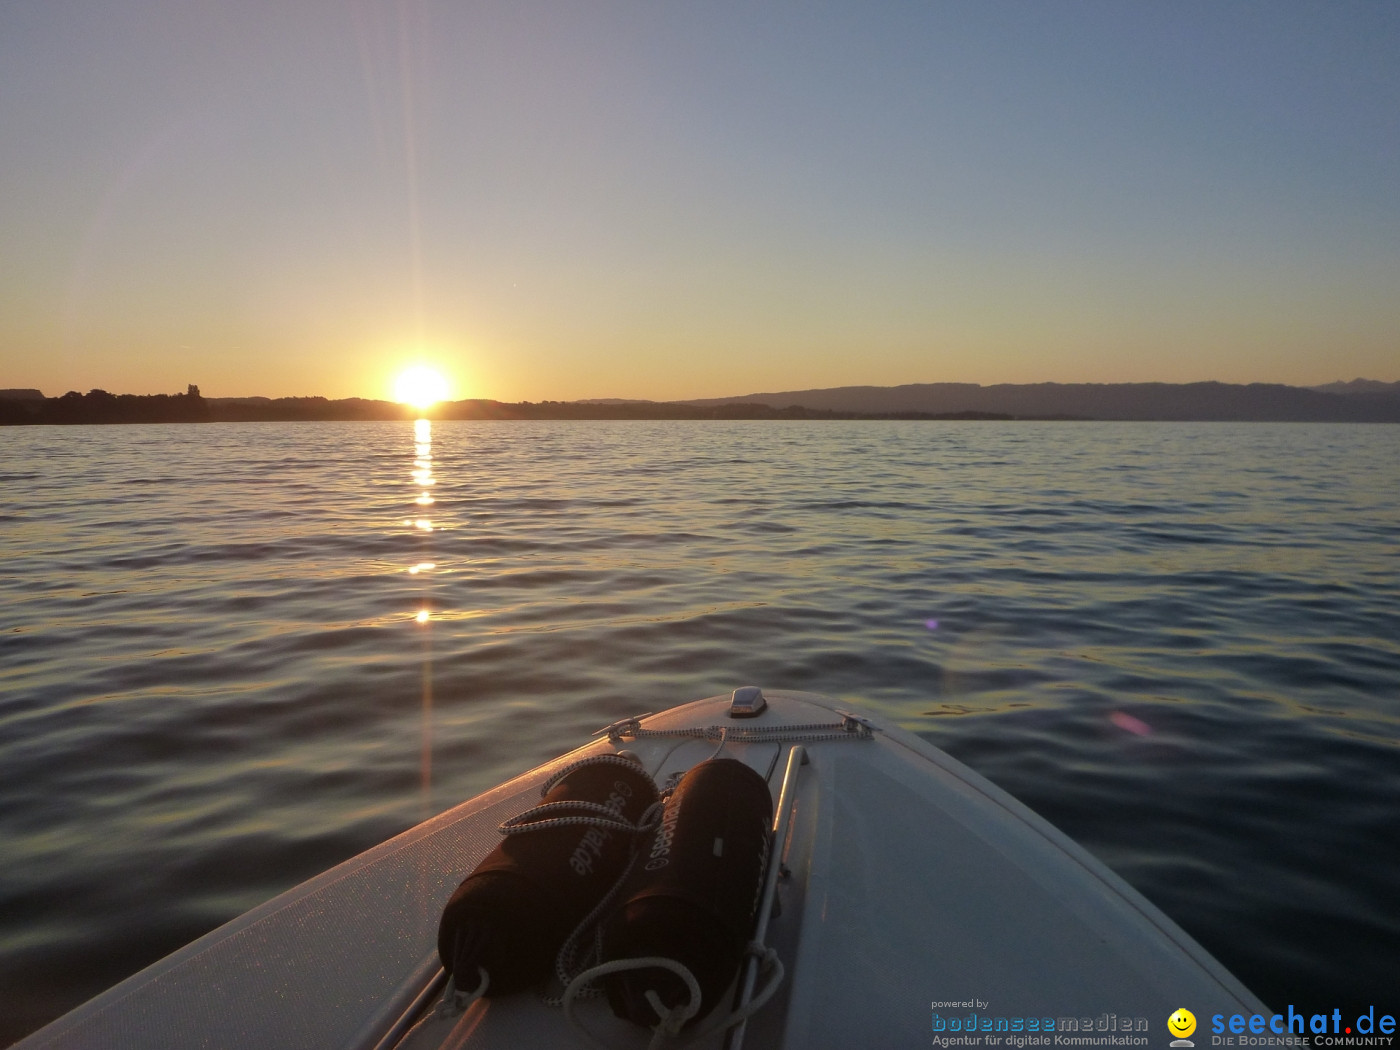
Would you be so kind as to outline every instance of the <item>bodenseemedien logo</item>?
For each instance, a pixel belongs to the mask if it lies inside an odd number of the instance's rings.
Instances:
[[[1193,1014],[1184,1007],[1180,1007],[1169,1016],[1167,1022],[1168,1031],[1174,1037],[1169,1046],[1176,1048],[1193,1048],[1195,1044],[1188,1038],[1194,1033],[1196,1026],[1196,1020]]]
[[[1002,1050],[1029,1050],[1041,1047],[1148,1048],[1149,1021],[1147,1017],[1105,1012],[1096,1015],[1068,1015],[1044,1016],[989,1014],[986,1001],[971,1000],[962,1002],[932,1002],[933,1045],[943,1050],[972,1046]],[[939,1010],[954,1007],[967,1007],[975,1005],[973,1012],[942,1014]]]

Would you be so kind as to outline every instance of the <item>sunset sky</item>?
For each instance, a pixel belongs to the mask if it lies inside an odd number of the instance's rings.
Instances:
[[[1400,4],[1383,2],[861,2],[825,3],[236,0],[35,0],[0,4],[0,386],[155,393],[199,384],[206,395],[389,396],[395,374],[416,361],[441,367],[458,397],[543,400],[596,397],[677,398],[864,383],[1203,380],[1321,383],[1341,378],[1400,380]]]

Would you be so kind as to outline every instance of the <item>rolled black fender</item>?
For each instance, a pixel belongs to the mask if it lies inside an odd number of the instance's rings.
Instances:
[[[765,779],[746,765],[734,759],[712,759],[689,769],[666,804],[660,823],[643,841],[641,851],[620,894],[621,904],[602,922],[602,957],[606,961],[657,956],[680,962],[695,978],[701,990],[701,1004],[691,1024],[709,1011],[736,976],[754,927],[767,859],[772,819],[772,799]],[[649,1027],[662,1020],[646,997],[653,991],[668,1011],[685,1004],[690,996],[682,979],[669,970],[653,967],[611,973],[602,979],[615,1015]]]
[[[611,755],[586,760],[553,785],[543,799],[538,819],[562,819],[575,822],[507,835],[456,889],[443,911],[438,934],[438,951],[444,967],[460,989],[468,992],[479,984],[478,967],[489,975],[489,995],[508,994],[547,979],[561,945],[623,875],[637,837],[620,827],[598,826],[598,820],[608,821],[608,814],[588,813],[555,804],[583,802],[602,806],[619,822],[635,826],[659,795],[652,779],[638,763],[626,757]]]

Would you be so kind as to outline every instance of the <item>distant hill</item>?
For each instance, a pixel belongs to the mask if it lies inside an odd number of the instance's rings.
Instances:
[[[1337,394],[1376,394],[1400,396],[1400,382],[1388,383],[1372,380],[1358,378],[1348,382],[1339,381],[1309,388],[1318,391]]]
[[[976,412],[946,414],[939,416],[915,412],[893,413],[862,413],[796,406],[777,408],[755,401],[724,401],[702,405],[679,402],[662,402],[616,399],[564,402],[555,401],[507,403],[485,399],[441,403],[432,409],[431,416],[436,419],[506,420],[747,420],[772,419],[797,420],[876,418],[926,419],[935,418],[982,419],[1010,419],[1010,416]]]
[[[401,404],[379,400],[357,398],[329,399],[318,396],[272,398],[253,396],[252,397],[208,398],[211,422],[262,422],[396,420],[414,417],[414,410]]]
[[[1276,384],[1166,383],[1114,384],[914,384],[891,387],[859,386],[743,395],[728,398],[665,402],[606,398],[567,402],[504,402],[476,399],[440,403],[428,413],[435,419],[529,420],[801,419],[1120,420],[1343,422],[1400,422],[1400,384],[1358,379],[1309,389]],[[100,389],[45,399],[38,390],[0,390],[0,425],[171,422],[257,422],[391,420],[412,419],[419,413],[403,404],[367,399],[234,397],[204,398],[194,384],[182,395],[115,395]]]
[[[683,402],[699,406],[747,402],[861,413],[924,413],[935,415],[959,412],[985,412],[1021,418],[1072,417],[1106,420],[1400,422],[1400,384],[1377,384],[1387,389],[1340,393],[1275,384],[1233,384],[1203,382],[1186,384],[1148,383],[1120,384],[1061,384],[1057,383],[980,385],[952,383],[914,384],[891,387],[859,386],[753,394],[719,399],[702,399]]]

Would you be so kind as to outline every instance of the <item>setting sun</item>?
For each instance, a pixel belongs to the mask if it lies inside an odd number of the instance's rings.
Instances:
[[[421,410],[447,398],[449,391],[448,382],[441,372],[434,368],[422,365],[417,365],[406,369],[398,375],[394,382],[394,400],[411,405]]]

